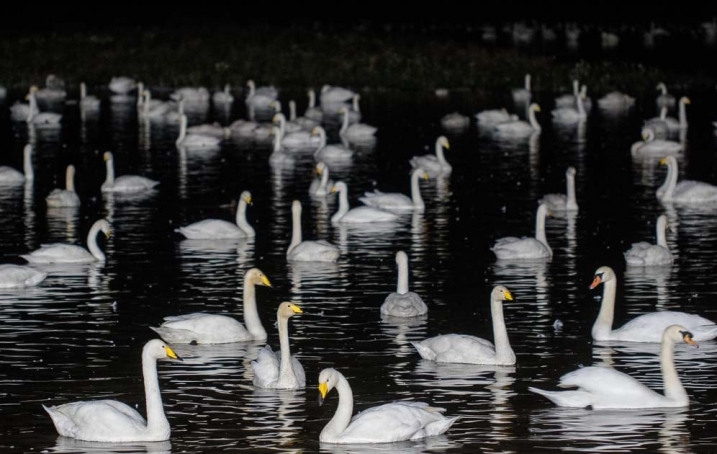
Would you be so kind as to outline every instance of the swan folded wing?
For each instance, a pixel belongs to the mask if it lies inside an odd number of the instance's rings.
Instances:
[[[561,376],[559,387],[575,387],[592,395],[592,405],[596,407],[609,407],[614,408],[638,406],[644,406],[644,401],[651,401],[655,399],[665,399],[661,395],[648,388],[637,380],[626,374],[607,367],[585,367]]]
[[[351,159],[353,155],[353,151],[349,149],[342,146],[336,145],[328,145],[323,148],[317,152],[316,157],[323,160],[338,160]]]
[[[416,156],[410,159],[410,164],[415,168],[422,168],[427,171],[432,170],[440,169],[441,165],[436,156],[434,155],[425,155],[421,156]]]
[[[0,184],[20,184],[24,182],[25,178],[23,174],[15,169],[3,165],[0,169]]]
[[[113,185],[110,190],[114,192],[138,192],[148,190],[153,188],[160,183],[158,182],[141,176],[133,175],[125,175],[116,178]]]
[[[292,354],[291,359],[293,371],[298,383],[299,383],[299,387],[306,387],[306,379],[305,372],[303,367],[296,356]]]
[[[393,222],[399,219],[398,216],[392,213],[371,207],[365,206],[363,207],[359,207],[352,209],[342,217],[339,221],[341,223],[347,222],[356,223],[383,222]]]
[[[646,242],[633,243],[631,249],[626,252],[625,253],[626,262],[631,265],[646,265],[667,264],[672,263],[672,256],[668,249],[658,245],[654,245]]]
[[[519,134],[527,134],[535,132],[534,128],[528,123],[523,121],[518,120],[516,121],[511,121],[500,123],[495,126],[495,130],[500,133]]]
[[[229,239],[247,237],[246,233],[235,224],[223,220],[213,219],[207,219],[179,228],[178,231],[190,239]]]
[[[550,257],[550,253],[541,242],[531,237],[518,238],[514,237],[505,237],[497,240],[492,249],[498,258],[502,258],[506,259],[513,258],[522,258],[527,259],[536,258],[546,258]]]
[[[0,265],[0,288],[13,288],[37,285],[47,277],[47,273],[41,272],[29,267],[13,265]]]
[[[419,295],[413,292],[408,292],[404,294],[400,294],[393,292],[385,300],[380,309],[381,314],[400,317],[413,317],[422,315],[427,313],[427,307]]]
[[[165,322],[158,328],[152,328],[169,342],[188,343],[194,341],[201,343],[223,343],[238,342],[252,339],[251,335],[242,324],[233,318],[217,314],[193,313],[180,316],[165,317]]]
[[[496,353],[494,345],[489,341],[474,336],[455,334],[449,334],[445,335],[440,335],[414,344],[423,358],[438,362],[453,363],[460,363],[483,364],[495,362]],[[425,356],[421,349],[428,349],[433,355]],[[422,348],[418,348],[419,344]]]
[[[106,441],[113,440],[122,441],[122,439],[145,431],[147,424],[145,419],[136,411],[127,405],[113,400],[102,400],[98,401],[83,401],[70,403],[54,407],[44,407],[52,419],[60,435],[88,441]]]
[[[689,181],[690,185],[686,180],[683,184],[677,186],[673,194],[673,198],[682,202],[717,202],[717,187],[709,184],[697,181]]]
[[[78,262],[95,261],[95,258],[87,250],[82,247],[68,244],[57,243],[55,244],[45,244],[41,245],[40,249],[34,251],[29,254],[21,256],[29,262],[50,263],[57,261],[68,263],[73,262]]]
[[[717,326],[710,320],[698,315],[681,312],[671,311],[662,311],[660,312],[653,312],[636,317],[611,333],[611,339],[636,342],[650,342],[659,343],[662,339],[662,334],[667,327],[676,324],[681,325],[693,332],[695,342],[713,339],[717,334]]]
[[[413,201],[408,197],[403,194],[397,193],[383,193],[379,191],[375,191],[372,193],[366,192],[364,197],[360,197],[359,200],[367,206],[390,209],[413,209]]]
[[[318,146],[320,140],[317,135],[312,137],[310,132],[306,131],[299,131],[295,132],[292,132],[284,136],[281,143],[284,147],[291,148],[296,148],[314,146]]]
[[[251,362],[251,364],[254,374],[253,384],[263,388],[274,387],[279,378],[279,374],[280,364],[279,359],[268,344],[265,347],[260,350],[256,360]]]
[[[340,439],[346,443],[363,443],[392,442],[413,439],[418,434],[429,424],[446,419],[440,412],[426,410],[429,405],[421,403],[409,403],[395,402],[371,408],[359,413],[353,417],[350,424],[341,434]]]
[[[339,248],[323,240],[317,241],[304,241],[293,248],[289,254],[289,260],[296,261],[314,261],[333,262],[337,261],[340,254]]]

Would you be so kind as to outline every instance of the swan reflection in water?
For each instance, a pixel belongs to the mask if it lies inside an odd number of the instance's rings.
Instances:
[[[56,441],[56,445],[43,452],[49,453],[68,454],[116,454],[139,454],[143,453],[154,454],[171,454],[172,450],[171,441],[155,442],[110,443],[103,443],[82,441],[66,437],[58,437]]]
[[[346,288],[349,286],[346,273],[344,273],[340,264],[329,262],[288,262],[289,277],[292,284],[291,291],[300,301],[302,296],[311,295],[322,295],[326,289],[331,289]]]
[[[655,311],[673,310],[680,311],[682,307],[681,295],[676,295],[681,298],[670,304],[670,280],[673,270],[673,265],[664,265],[660,266],[627,266],[624,276],[624,291],[626,295],[639,295],[651,302],[656,300]],[[675,265],[675,272],[679,271],[679,267]]]
[[[320,447],[320,453],[333,454],[420,454],[430,452],[443,452],[449,449],[459,447],[456,443],[452,441],[444,435],[428,437],[414,441],[406,441],[391,443],[365,444],[339,445],[322,443]]]
[[[391,338],[394,346],[389,347],[389,353],[399,357],[414,356],[417,354],[415,348],[411,345],[411,341],[420,341],[427,337],[427,328],[428,315],[416,317],[397,317],[381,314],[381,330],[384,335]]]
[[[185,392],[187,387],[200,389],[204,386],[222,394],[226,394],[226,398],[234,403],[234,399],[230,394],[235,387],[245,387],[250,388],[253,377],[251,362],[257,358],[260,350],[265,346],[265,341],[243,342],[220,344],[195,345],[189,344],[177,344],[173,346],[177,353],[183,358],[183,363],[162,373],[166,376],[174,376],[182,379],[182,384]]]
[[[305,431],[304,423],[308,418],[307,413],[306,390],[275,390],[254,388],[252,392],[244,395],[238,410],[243,414],[244,428],[251,430],[245,438],[251,442],[250,446],[269,446],[282,447],[281,452],[290,452],[293,444],[297,445],[297,452],[303,452],[300,450],[302,435]]]

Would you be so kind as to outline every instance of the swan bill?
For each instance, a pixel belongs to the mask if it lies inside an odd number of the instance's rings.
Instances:
[[[503,291],[504,298],[508,301],[513,301],[514,297],[513,299],[512,293],[508,290],[507,289]]]
[[[691,332],[687,331],[680,331],[681,336],[682,334],[683,340],[684,342],[694,347],[699,348],[699,346],[693,339],[693,335]]]
[[[602,273],[600,273],[595,275],[594,279],[591,284],[589,288],[592,290],[602,283],[602,277],[603,277]]]
[[[663,158],[659,161],[660,165],[666,165],[667,163],[667,158]]]
[[[268,287],[272,287],[272,285],[268,278],[267,277],[262,275],[261,277],[261,281],[262,285]]]
[[[323,403],[325,398],[328,392],[328,384],[326,383],[320,383],[318,388],[320,393],[318,397],[318,403],[320,407]]]
[[[290,304],[289,308],[290,307],[294,313],[301,314],[303,313],[303,310],[301,308],[294,304]]]
[[[173,349],[168,346],[164,346],[164,347],[167,357],[171,358],[176,360],[183,361],[183,358],[178,355]]]

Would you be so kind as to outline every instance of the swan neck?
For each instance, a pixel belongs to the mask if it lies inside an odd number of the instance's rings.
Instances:
[[[424,172],[416,170],[412,173],[411,180],[411,193],[413,205],[415,208],[422,209],[425,207],[424,202],[422,198],[420,190],[419,179]]]
[[[612,328],[614,317],[614,311],[617,279],[612,279],[607,281],[603,282],[603,293],[601,307],[597,319],[592,328],[592,337],[596,340],[608,340],[611,338]]]
[[[529,122],[532,128],[537,131],[541,131],[541,127],[536,118],[535,113],[535,109],[531,108],[530,107],[528,114],[528,116]],[[581,106],[580,101],[577,102],[579,102],[578,106]]]
[[[288,328],[288,318],[286,317],[278,316],[277,322],[280,341],[280,361],[279,376],[282,377],[288,374],[293,374],[289,341]]]
[[[679,122],[681,127],[685,127],[687,126],[686,107],[686,103],[682,100],[679,104]]]
[[[666,221],[665,223],[661,222],[658,221],[656,229],[657,245],[664,247],[668,249],[669,249],[667,244],[666,235]]]
[[[545,225],[546,209],[541,209],[536,217],[536,240],[540,241],[550,252],[552,256],[552,250],[548,244],[545,229]]]
[[[356,96],[355,95],[353,99],[353,103],[352,107],[355,112],[359,112],[360,111],[359,102],[359,98]]]
[[[31,91],[30,94],[29,105],[29,109],[28,116],[26,120],[29,124],[32,120],[39,111],[37,104],[37,100],[34,91]]]
[[[663,377],[664,393],[666,398],[673,401],[688,402],[689,398],[680,380],[675,366],[674,357],[674,343],[671,339],[663,337],[660,358],[661,368]]]
[[[66,171],[66,183],[65,187],[67,191],[74,192],[75,192],[74,181],[74,172],[69,166]]]
[[[244,283],[243,296],[244,304],[243,302],[244,319],[246,327],[254,339],[266,339],[267,333],[262,325],[257,311],[255,291],[255,284],[250,281],[248,277],[245,277]]]
[[[586,112],[584,108],[584,104],[581,96],[579,95],[576,97],[577,101],[577,109],[579,114],[582,119],[586,116]]]
[[[297,114],[296,113],[296,106],[295,102],[291,101],[289,104],[290,112],[290,120],[295,122]]]
[[[286,130],[286,120],[282,113],[281,115],[277,115],[279,123],[279,129],[280,133],[279,135],[280,139],[284,137]]]
[[[409,273],[407,260],[399,260],[397,264],[398,266],[398,272],[397,292],[400,296],[409,292]]]
[[[351,387],[342,375],[338,381],[336,387],[339,397],[339,401],[337,409],[333,417],[321,432],[320,439],[330,439],[339,436],[348,426],[351,420],[353,409],[353,397]]]
[[[100,230],[100,226],[96,224],[93,225],[88,234],[87,241],[89,251],[99,262],[104,262],[106,258],[104,254],[97,244],[97,236]]]
[[[668,169],[666,183],[665,191],[662,198],[663,201],[671,201],[673,198],[673,194],[677,184],[678,169],[676,163],[668,164]]]
[[[313,90],[309,90],[308,94],[309,100],[309,108],[315,108],[316,100],[315,92]]]
[[[187,132],[187,122],[186,117],[181,117],[180,122],[180,130],[179,135],[176,141],[177,146],[178,145],[182,143],[185,140]],[[181,106],[181,100],[180,102],[180,108]]]
[[[574,175],[569,175],[567,178],[567,208],[573,209],[577,207],[576,192],[575,183],[575,179]]]
[[[668,108],[663,106],[661,109],[660,114],[660,120],[666,120],[667,116]]]
[[[292,217],[292,223],[293,227],[292,232],[292,239],[288,249],[287,253],[289,253],[298,245],[302,242],[301,210],[299,209],[293,210]]]
[[[104,183],[103,186],[114,186],[115,176],[113,163],[113,159],[108,159],[106,162],[106,178]]]
[[[340,131],[340,135],[343,135],[347,130],[349,126],[349,114],[347,110],[344,110],[343,113],[342,125]]]
[[[510,345],[508,337],[507,330],[504,318],[502,301],[496,298],[491,300],[491,311],[493,327],[496,356],[496,362],[502,364],[511,364],[515,362],[515,355]]]
[[[25,179],[29,181],[34,179],[34,171],[32,163],[32,147],[27,147],[24,152],[23,161],[23,167]]]
[[[144,382],[146,403],[147,423],[147,431],[151,433],[161,432],[165,431],[169,434],[170,428],[169,423],[164,412],[160,390],[156,363],[156,359],[148,353],[143,352],[142,359],[143,376]]]
[[[444,155],[443,148],[443,147],[440,142],[437,142],[435,146],[435,153],[437,157],[439,163],[444,164],[448,163],[447,162]]]
[[[86,87],[84,83],[81,83],[80,86],[80,99],[83,100],[86,98]]]
[[[237,211],[236,218],[236,223],[239,228],[249,237],[255,236],[255,232],[251,225],[248,222],[246,216],[247,204],[245,200],[241,197]]]
[[[349,206],[347,192],[346,190],[342,189],[339,194],[339,208],[332,218],[332,223],[338,222],[349,210]]]
[[[322,173],[320,183],[320,188],[325,190],[327,188],[329,179],[329,171],[327,167],[323,167],[325,168],[322,171]]]

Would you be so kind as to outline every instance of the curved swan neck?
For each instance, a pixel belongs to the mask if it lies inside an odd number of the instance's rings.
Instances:
[[[600,311],[592,329],[592,337],[596,340],[609,340],[611,336],[612,328],[614,317],[614,311],[617,279],[612,279],[607,281],[603,282],[603,293]]]
[[[437,141],[435,145],[435,153],[437,157],[439,163],[444,164],[448,163],[447,162],[444,155],[443,148],[443,147],[440,141]]]
[[[352,107],[355,112],[360,112],[359,100],[359,96],[357,95],[356,94],[353,98],[353,100]]]
[[[531,91],[531,78],[530,74],[526,74],[525,79],[524,87],[527,91]]]
[[[325,129],[321,128],[318,131],[319,138],[319,142],[317,150],[317,153],[326,146],[327,141]]]
[[[30,90],[29,104],[29,108],[28,115],[27,120],[26,118],[27,123],[31,123],[36,114],[39,112],[39,107],[38,109],[37,101],[34,90]]]
[[[568,174],[567,179],[567,208],[572,209],[577,208],[576,192],[575,183],[575,176],[572,174]]]
[[[293,227],[292,234],[292,239],[287,251],[287,254],[291,252],[294,248],[302,242],[301,210],[302,210],[301,206],[293,207],[292,212],[292,223]]]
[[[663,377],[664,393],[666,398],[675,401],[688,402],[689,398],[679,378],[674,361],[674,342],[669,338],[663,335],[660,357],[661,370]]]
[[[97,236],[100,230],[100,226],[96,223],[95,223],[90,230],[88,234],[87,241],[89,252],[99,261],[103,262],[107,259],[104,254],[97,244]]]
[[[106,162],[106,178],[104,183],[103,186],[110,186],[114,185],[115,178],[113,162],[113,159],[108,159]]]
[[[339,208],[332,218],[332,223],[334,223],[341,219],[349,210],[348,196],[346,188],[341,188],[339,192]]]
[[[67,191],[74,192],[75,192],[74,181],[74,167],[70,166],[68,166],[66,172],[66,184],[65,186]]]
[[[280,343],[280,361],[279,376],[281,377],[287,374],[293,374],[293,369],[291,361],[291,357],[288,330],[288,317],[277,316],[277,321]]]
[[[405,294],[409,292],[409,278],[408,261],[407,256],[403,255],[397,258],[398,272],[397,293],[401,295]]]
[[[254,84],[253,80],[249,80],[247,83],[249,90],[249,92],[247,98],[252,98],[255,94],[255,82]]]
[[[251,225],[248,222],[246,216],[247,203],[242,196],[239,202],[236,217],[236,223],[239,228],[249,237],[255,236],[255,232]]]
[[[552,256],[552,250],[548,244],[545,229],[545,218],[547,214],[547,209],[545,206],[541,206],[538,211],[536,218],[536,234],[535,238],[539,241],[549,250]]]
[[[258,340],[267,338],[267,333],[262,325],[258,314],[256,305],[255,286],[250,280],[248,276],[245,276],[243,294],[243,303],[244,319],[247,330],[252,334],[253,338]]]
[[[338,393],[339,401],[337,409],[333,417],[330,421],[324,428],[321,433],[321,439],[339,436],[348,426],[351,420],[353,409],[353,397],[351,388],[345,378],[341,374],[335,387]]]
[[[165,431],[169,432],[170,428],[169,423],[164,412],[158,379],[156,360],[150,353],[143,351],[142,358],[143,377],[144,381],[146,403],[147,423],[147,432]]]
[[[342,110],[343,115],[342,124],[340,131],[340,134],[343,135],[347,130],[349,126],[349,114],[347,109],[343,109],[345,110]]]
[[[412,172],[411,178],[411,194],[412,198],[413,206],[418,209],[424,209],[425,205],[420,192],[419,179],[425,173],[423,170],[417,169]]]
[[[658,219],[656,229],[657,245],[664,247],[669,249],[667,244],[666,235],[667,219],[662,217]]]
[[[510,345],[504,318],[502,301],[497,298],[492,298],[491,303],[491,311],[493,327],[496,356],[496,362],[507,364],[511,364],[515,362],[515,355]]]
[[[32,163],[32,148],[29,144],[24,148],[23,157],[23,167],[25,179],[28,181],[34,179],[34,171]]]
[[[532,128],[537,131],[541,131],[541,127],[536,118],[535,114],[536,112],[534,108],[529,108],[528,116],[529,122]]]
[[[577,80],[573,80],[573,94],[577,99],[579,96],[579,92],[580,94],[579,87],[579,81]]]
[[[283,114],[279,113],[278,113],[274,116],[278,119],[279,127],[279,135],[281,139],[285,135],[286,127],[286,120]]]
[[[677,182],[678,170],[676,162],[667,162],[668,170],[665,191],[662,198],[663,201],[671,201],[673,198],[673,194],[676,187]]]

